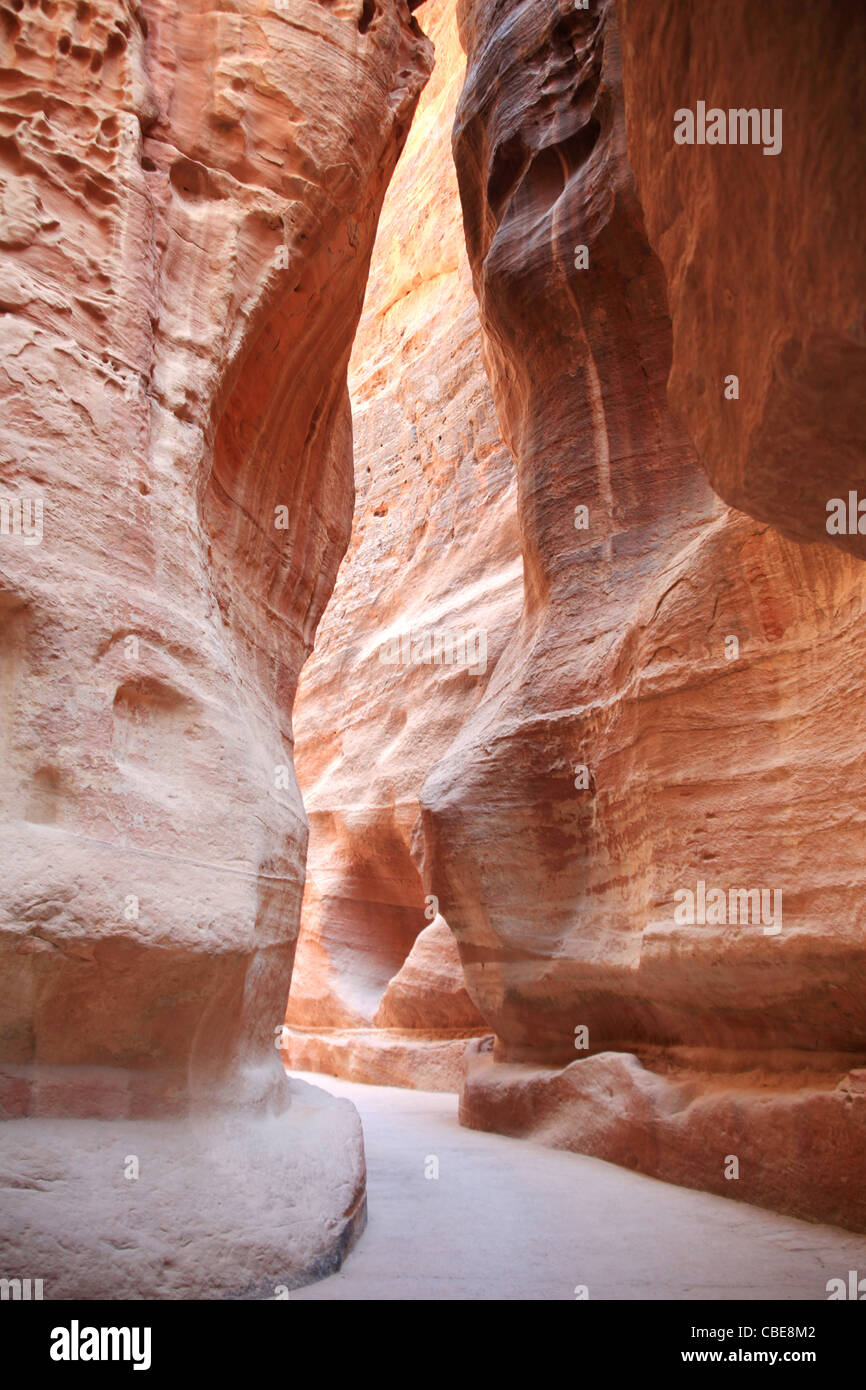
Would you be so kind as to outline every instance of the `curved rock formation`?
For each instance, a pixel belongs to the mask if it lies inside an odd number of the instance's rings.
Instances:
[[[0,903],[0,1273],[44,1281],[46,1297],[272,1297],[337,1267],[365,1221],[364,1148],[354,1109],[284,1075],[279,1061],[397,1085],[461,1088],[462,1121],[585,1151],[662,1177],[866,1230],[866,870],[861,857],[866,577],[859,491],[863,462],[862,141],[856,124],[866,28],[855,6],[737,0],[722,9],[669,0],[457,0],[430,13],[439,64],[409,136],[432,52],[404,0],[0,0],[0,736],[5,890]],[[386,188],[405,143],[376,249],[347,392],[347,369]],[[287,1026],[281,1021],[303,914]],[[456,183],[445,128],[455,110]]]
[[[5,889],[0,922],[0,1101],[4,1158],[16,1191],[4,1218],[4,1271],[36,1252],[49,1296],[114,1296],[128,1287],[125,1252],[98,1237],[119,1182],[118,1217],[151,1252],[135,1277],[138,1296],[216,1294],[300,1279],[338,1259],[363,1216],[363,1150],[352,1108],[297,1093],[298,1118],[272,1119],[292,1098],[277,1053],[303,888],[307,826],[292,764],[291,710],[296,684],[349,536],[353,485],[347,368],[381,202],[430,66],[430,49],[403,1],[231,5],[2,0],[0,331],[3,339],[2,598]],[[207,1198],[246,1213],[242,1231],[210,1231],[221,1251],[212,1259],[175,1171],[181,1154],[197,1146],[214,1181]],[[50,1147],[52,1176],[65,1178],[83,1250],[73,1271],[47,1238],[58,1214],[33,1177],[32,1150]],[[161,1227],[163,1203],[197,1232],[179,1265]],[[147,1151],[140,1181],[123,1181],[123,1155]],[[154,1131],[147,1117],[196,1116]],[[319,1133],[318,1148],[300,1143],[299,1131]]]
[[[827,503],[858,491],[866,515],[866,420],[866,325],[861,306],[866,263],[863,227],[866,216],[866,139],[860,114],[866,55],[866,17],[858,4],[781,0],[713,6],[620,0],[629,152],[651,241],[665,269],[673,328],[669,400],[684,420],[715,490],[729,502],[795,539],[827,541],[866,557],[866,516],[855,511],[853,532],[838,529]],[[698,102],[705,103],[707,144],[677,145],[673,138],[676,112],[698,112]],[[761,116],[761,138],[748,148],[732,142],[747,132],[754,141]],[[739,379],[737,400],[724,387],[731,373]]]
[[[852,1080],[866,1053],[866,951],[859,830],[864,802],[852,770],[863,746],[861,670],[866,579],[858,561],[826,546],[801,546],[723,505],[706,484],[691,439],[669,410],[666,389],[672,350],[665,275],[669,245],[659,230],[659,257],[649,242],[627,158],[618,30],[610,0],[565,12],[554,2],[526,4],[465,0],[459,16],[469,63],[453,143],[496,409],[517,463],[526,585],[522,618],[483,701],[424,785],[425,879],[458,941],[470,994],[497,1034],[495,1054],[473,1062],[461,1110],[466,1123],[517,1128],[544,1113],[559,1066],[571,1062],[557,1091],[557,1140],[682,1181],[865,1228],[866,1098]],[[690,203],[676,210],[693,260],[684,282],[711,292],[718,241],[702,246],[689,219]],[[642,1085],[623,1084],[616,1136],[603,1113],[618,1091],[600,1078],[599,1053],[648,1073]],[[824,1183],[824,1151],[806,1138],[819,1112],[832,1117],[834,1163],[847,1188]],[[768,203],[777,196],[773,160],[752,148],[738,153]],[[757,230],[747,251],[756,269],[737,291],[744,297],[778,252]],[[633,43],[634,66],[657,71],[666,27],[659,18],[654,51]],[[835,281],[837,254],[806,240],[826,278]],[[694,434],[699,454],[714,437],[715,406]],[[668,1126],[672,1113],[724,1089],[726,1102],[693,1109]],[[738,320],[759,323],[764,309],[746,303]],[[743,1166],[734,1184],[725,1162],[739,1154]],[[690,196],[700,218],[710,204],[694,188]],[[811,299],[802,311],[801,340],[808,339]],[[768,69],[785,57],[763,46]],[[687,6],[648,7],[681,16]],[[655,227],[667,214],[660,192]]]
[[[307,885],[288,1015],[286,1060],[294,1067],[330,1070],[353,1079],[457,1089],[465,1037],[486,1027],[463,989],[455,943],[424,892],[416,859],[421,783],[483,695],[518,612],[521,580],[513,465],[500,440],[481,359],[478,317],[465,255],[449,133],[464,70],[452,4],[428,15],[437,61],[385,203],[350,374],[354,408],[357,504],[352,539],[299,690],[296,719],[297,767],[311,826]]]

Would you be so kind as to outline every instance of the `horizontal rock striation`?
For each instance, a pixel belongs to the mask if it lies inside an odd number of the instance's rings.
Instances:
[[[827,503],[864,488],[866,457],[866,322],[859,307],[866,270],[864,239],[866,139],[858,112],[866,59],[866,21],[858,5],[770,0],[757,7],[744,0],[723,7],[621,0],[628,147],[651,242],[665,269],[673,328],[669,399],[688,429],[714,488],[724,500],[797,540],[821,540],[866,557],[866,516],[856,512],[853,531],[838,529]],[[691,147],[673,143],[674,119],[678,111],[697,112],[701,102],[706,118]],[[737,376],[738,399],[725,397],[725,380]]]
[[[466,993],[454,940],[424,889],[418,860],[421,784],[484,694],[518,612],[521,586],[513,464],[499,437],[481,357],[478,317],[464,248],[449,132],[464,70],[452,3],[428,14],[437,61],[385,203],[350,374],[353,399],[357,504],[352,539],[300,687],[296,715],[297,767],[311,824],[308,875],[288,1016],[286,1059],[294,1067],[328,1070],[353,1078],[455,1090],[461,1081],[462,1039],[487,1027]]]
[[[666,1177],[864,1228],[857,1187],[866,1175],[866,1129],[855,1077],[866,1055],[866,965],[860,835],[864,803],[855,769],[863,742],[862,660],[865,583],[860,562],[837,547],[792,542],[791,508],[769,517],[717,480],[714,458],[735,459],[718,413],[730,406],[740,450],[755,446],[745,371],[739,400],[723,401],[722,349],[696,350],[696,326],[725,315],[716,277],[748,255],[750,271],[737,279],[732,322],[764,326],[775,347],[789,310],[806,344],[820,291],[772,316],[752,284],[777,276],[773,228],[787,212],[775,159],[754,148],[721,151],[718,179],[741,177],[773,211],[725,261],[721,182],[710,184],[709,151],[673,146],[673,108],[711,94],[683,82],[678,68],[735,71],[741,22],[714,17],[714,47],[697,21],[691,46],[667,43],[690,6],[627,6],[626,95],[615,6],[602,0],[565,11],[555,3],[463,2],[458,15],[469,64],[453,137],[467,239],[497,414],[516,461],[525,586],[522,616],[485,697],[423,786],[426,880],[458,942],[469,993],[497,1035],[494,1054],[470,1068],[462,1104],[464,1122],[528,1133],[555,1101],[557,1140]],[[848,271],[844,250],[816,237],[804,221],[801,246],[831,307]],[[810,149],[826,147],[837,96],[827,75],[816,89]],[[784,25],[774,48],[763,14],[749,63],[778,71],[786,63]],[[825,1184],[826,1147],[808,1137],[828,1117],[838,1184]],[[666,98],[642,106],[641,92],[671,91],[667,147],[657,144]],[[639,1104],[616,1088],[623,1066],[644,1074]],[[739,1152],[749,1181],[725,1175],[726,1157]],[[641,179],[636,187],[626,147],[626,110]],[[677,279],[676,246],[688,246],[688,269]],[[837,51],[834,26],[817,68]],[[700,230],[714,208],[714,236]],[[638,70],[636,106],[627,81]],[[598,1080],[610,1056],[611,1084]]]
[[[285,1110],[292,1096],[274,1045],[288,990],[304,877],[307,824],[291,761],[293,692],[349,537],[353,491],[347,368],[381,202],[430,66],[430,49],[403,0],[273,5],[247,0],[229,5],[1,0],[0,209],[3,533],[0,537],[5,890],[0,918],[0,1098],[4,1152],[16,1178],[3,1268],[35,1249],[59,1213],[29,1180],[35,1125],[50,1123],[53,1172],[81,1195],[78,1296],[113,1296],[120,1253],[93,1244],[99,1200],[80,1161],[81,1122],[176,1117],[172,1130],[141,1129],[152,1181],[183,1228],[185,1193],[166,1174],[195,1136],[182,1116],[238,1109],[250,1119],[245,1143],[256,1149],[257,1114],[268,1128],[267,1149],[286,1163],[255,1178],[236,1240],[237,1269],[292,1280],[344,1247],[361,1217],[364,1175],[359,1123],[351,1108],[328,1102],[315,1123],[332,1163],[292,1141],[303,1115],[273,1128],[267,1112]],[[233,1292],[231,1260],[209,1282],[204,1254],[173,1279],[166,1263],[144,1261],[138,1296]],[[145,1245],[157,1205],[141,1196],[130,1228]],[[322,1218],[302,1233],[292,1212],[302,1191]],[[43,1272],[48,1286],[70,1285],[56,1248]],[[220,1192],[230,1210],[240,1168],[234,1151]],[[281,1271],[257,1223],[281,1231]],[[120,1183],[133,1207],[145,1182]],[[24,529],[39,509],[39,543]],[[138,1152],[125,1129],[122,1152]]]

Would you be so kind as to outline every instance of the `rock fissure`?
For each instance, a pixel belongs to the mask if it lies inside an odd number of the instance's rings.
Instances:
[[[455,1091],[463,1130],[446,1152],[491,1161],[509,1136],[600,1158],[693,1189],[682,1210],[710,1212],[714,1193],[866,1232],[866,959],[861,778],[865,585],[859,489],[864,453],[863,168],[855,95],[866,67],[866,23],[818,0],[734,0],[722,9],[663,0],[445,0],[424,10],[437,61],[406,0],[144,1],[0,3],[0,744],[5,893],[0,904],[0,1269],[38,1269],[53,1298],[274,1298],[338,1270],[366,1222],[366,1162],[357,1110],[281,1066],[401,1089],[402,1117],[416,1137],[446,1126]],[[519,1145],[562,1191],[573,1158]],[[448,1201],[478,1178],[470,1162]]]

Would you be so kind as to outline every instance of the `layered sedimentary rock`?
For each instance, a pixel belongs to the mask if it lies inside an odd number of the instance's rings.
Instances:
[[[864,569],[838,547],[792,543],[791,507],[809,488],[792,489],[776,527],[727,508],[708,485],[702,463],[727,499],[713,458],[747,459],[787,394],[800,401],[768,473],[776,473],[817,406],[794,378],[717,436],[723,379],[673,414],[666,395],[672,348],[665,270],[687,245],[688,269],[672,293],[675,331],[684,333],[679,382],[707,365],[693,348],[697,311],[723,319],[717,293],[722,229],[702,240],[700,218],[726,215],[722,183],[711,198],[696,166],[668,204],[672,162],[711,154],[672,145],[656,151],[644,126],[659,110],[630,113],[650,189],[659,190],[648,237],[627,156],[619,38],[613,4],[603,0],[566,11],[556,4],[465,0],[459,15],[469,68],[455,127],[455,155],[490,376],[501,425],[517,462],[525,587],[523,613],[486,696],[424,785],[425,882],[458,941],[469,993],[496,1032],[495,1052],[474,1057],[462,1101],[463,1122],[547,1137],[679,1181],[866,1228],[866,1097],[858,1080],[866,1052],[866,946],[860,830],[865,804],[856,768],[863,748]],[[731,286],[734,320],[770,340],[768,363],[788,340],[810,344],[819,291],[804,304],[749,299],[752,284],[776,273],[772,228],[785,218],[833,307],[844,251],[813,238],[812,215],[781,194],[774,160],[755,147],[720,152],[773,213],[731,257],[752,267]],[[709,57],[663,37],[688,6],[652,6],[656,49],[633,42],[632,61],[646,90],[668,88],[656,69],[691,62],[712,71],[724,26]],[[851,420],[829,395],[823,459]],[[785,45],[760,26],[766,71],[785,65]],[[689,91],[677,78],[672,106],[688,106],[710,91]],[[706,375],[738,370],[715,354]],[[819,105],[817,149],[830,140]],[[736,24],[724,71],[737,65]],[[753,88],[735,103],[766,105]],[[843,353],[856,360],[856,326]]]
[[[455,1089],[459,1082],[464,1037],[486,1027],[466,994],[454,940],[422,885],[418,864],[419,792],[428,770],[444,752],[483,694],[519,611],[521,584],[513,464],[500,439],[481,358],[478,317],[464,245],[449,134],[464,69],[452,4],[443,4],[426,17],[437,61],[385,203],[350,374],[354,411],[357,504],[351,543],[298,692],[295,757],[311,825],[308,877],[288,1017],[286,1058],[293,1067],[331,1070],[354,1079]]]
[[[828,541],[866,557],[866,517],[855,511],[853,528],[839,528],[826,504],[856,491],[863,501],[866,466],[866,321],[861,310],[866,254],[862,231],[866,217],[866,134],[860,114],[866,57],[866,16],[858,3],[770,0],[757,7],[744,0],[719,8],[671,0],[662,5],[620,0],[629,152],[650,237],[665,269],[673,328],[669,400],[685,422],[715,490],[727,501],[795,539]],[[686,111],[695,116],[694,145],[673,143],[675,116],[687,135]],[[738,377],[738,399],[726,397],[723,385],[731,373]]]
[[[287,1085],[274,1044],[287,994],[303,884],[307,827],[292,765],[291,709],[296,685],[348,539],[354,493],[346,370],[382,199],[430,65],[430,49],[403,0],[206,4],[2,0],[0,331],[3,342],[2,692],[4,889],[0,927],[0,1090],[4,1199],[2,1272],[44,1276],[47,1296],[216,1295],[288,1283],[337,1262],[363,1216],[363,1149],[353,1108]],[[81,1248],[73,1263],[47,1233],[74,1230]],[[130,1230],[139,1263],[105,1232]],[[172,1223],[192,1238],[181,1256],[173,1247]],[[141,1177],[125,1172],[126,1155],[141,1159]]]

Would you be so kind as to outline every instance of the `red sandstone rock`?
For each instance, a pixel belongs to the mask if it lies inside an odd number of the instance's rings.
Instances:
[[[436,66],[386,200],[350,375],[354,406],[357,505],[352,540],[300,686],[296,717],[297,767],[311,826],[308,879],[289,1009],[289,1063],[360,1077],[360,1054],[369,1048],[364,1077],[382,1076],[381,1048],[369,1025],[411,1031],[399,1044],[409,1062],[391,1075],[394,1084],[428,1085],[430,1075],[440,1077],[441,1032],[462,1037],[485,1025],[463,987],[453,940],[427,901],[417,860],[420,785],[483,695],[515,619],[521,593],[513,466],[499,439],[480,355],[480,328],[465,255],[449,132],[464,67],[450,3],[424,15],[436,45]],[[422,640],[409,643],[405,665],[399,638],[414,634]],[[350,1058],[342,1029],[357,1028]],[[331,1056],[322,1029],[337,1030]],[[308,1045],[298,1041],[302,1029],[317,1030]],[[471,637],[461,662],[459,641]],[[463,1045],[448,1050],[459,1060]],[[429,1062],[421,1043],[430,1039]],[[399,1046],[389,1030],[388,1048]]]
[[[698,14],[690,5],[622,0],[629,166],[615,9],[464,0],[460,17],[470,62],[454,142],[483,343],[457,242],[459,215],[440,125],[461,80],[449,8],[432,16],[441,59],[385,215],[354,366],[358,522],[300,699],[298,763],[313,813],[311,866],[286,1048],[289,1061],[392,1084],[455,1086],[467,1035],[495,1025],[496,1052],[471,1042],[463,1121],[590,1152],[665,1178],[864,1228],[866,1016],[861,835],[863,540],[826,533],[826,500],[859,484],[862,468],[861,171],[851,113],[865,30],[814,4]],[[292,767],[291,702],[348,538],[352,488],[346,368],[382,196],[429,63],[404,4],[296,1],[293,23],[257,0],[227,8],[0,2],[4,94],[0,107],[0,334],[3,338],[3,531],[21,503],[45,502],[44,535],[0,535],[5,882],[0,938],[3,1269],[38,1269],[50,1296],[271,1295],[277,1286],[332,1269],[363,1223],[363,1153],[354,1112],[281,1081],[275,1043],[301,905],[306,823]],[[783,108],[784,151],[671,148],[673,110],[702,100]],[[674,920],[676,895],[703,886],[783,895],[781,930]],[[431,668],[432,642],[483,630],[486,659]],[[478,358],[482,353],[518,477],[500,444]],[[125,1184],[126,1153],[141,1157],[147,1184]],[[187,1231],[182,1256],[154,1221]],[[739,401],[721,391],[728,372],[739,374]]]
[[[458,1035],[452,1022],[447,1029],[439,1030],[429,1027],[405,1029],[355,1027],[344,1029],[286,1028],[284,1036],[284,1055],[287,1065],[296,1071],[324,1073],[361,1083],[439,1092],[459,1092],[463,1084],[466,1048],[473,1038],[483,1033],[483,1028],[466,1029]]]
[[[602,1052],[560,1069],[498,1064],[469,1041],[464,1061],[465,1083],[461,1093],[460,1120],[470,1127],[533,1139],[555,1147],[598,1156],[667,1181],[767,1206],[801,1217],[866,1230],[866,1094],[843,1073],[851,1060],[843,1054],[718,1054],[639,1058],[626,1052]]]
[[[566,1065],[584,1045],[590,1053],[636,1053],[652,1074],[658,1048],[708,1050],[699,1084],[712,1093],[717,1078],[743,1069],[732,1059],[784,1049],[795,1059],[842,1053],[849,1065],[824,1066],[820,1104],[809,1079],[780,1099],[786,1117],[763,1128],[752,1088],[743,1087],[724,1114],[746,1110],[751,1159],[765,1169],[740,1195],[860,1224],[858,1200],[817,1196],[825,1160],[802,1137],[826,1110],[848,1175],[858,1175],[866,1138],[860,1111],[840,1104],[835,1084],[866,1052],[866,959],[861,918],[860,785],[850,774],[861,748],[864,575],[858,561],[827,546],[803,546],[722,505],[706,486],[693,445],[666,402],[671,340],[663,265],[648,242],[626,151],[618,37],[612,4],[595,2],[588,11],[467,0],[460,15],[469,68],[455,128],[455,153],[487,360],[500,422],[516,457],[526,588],[522,621],[500,659],[495,681],[423,787],[426,880],[459,944],[470,995],[497,1032],[496,1062],[472,1083],[466,1115],[500,1117],[509,1110],[509,1081],[499,1064]],[[700,1106],[683,1128],[664,1126],[662,1092],[650,1076],[640,1125],[624,1097],[622,1131],[635,1139],[600,1140],[594,1151],[682,1181],[712,1185],[693,1153],[722,1111]],[[781,932],[726,920],[687,927],[674,919],[679,895],[699,886],[782,893]],[[756,232],[748,248],[755,270],[738,288],[744,297],[778,250]],[[579,1118],[562,1117],[570,1136],[612,1132],[584,1099]],[[833,282],[837,255],[820,240],[810,250]],[[762,301],[738,310],[742,322],[767,320]],[[696,441],[701,452],[716,415],[709,413]],[[802,310],[803,342],[810,333],[811,298]],[[659,1135],[656,1149],[640,1138],[647,1123]],[[586,1061],[568,1075],[596,1075]]]
[[[863,178],[866,144],[861,116],[863,74],[866,69],[866,24],[859,6],[768,0],[758,6],[743,0],[721,6],[620,0],[629,152],[651,242],[664,265],[674,331],[669,397],[691,434],[713,486],[725,500],[798,540],[825,540],[866,557],[866,533],[827,535],[827,501],[864,488],[866,465],[866,323],[858,308],[866,275],[866,185]],[[680,108],[697,112],[698,100],[712,110],[767,110],[767,131],[782,136],[779,152],[765,156],[763,135],[760,144],[674,144],[674,116]],[[730,373],[739,379],[739,400],[725,399],[724,381]]]
[[[444,1029],[461,1027],[472,1034],[484,1023],[466,992],[462,968],[455,940],[443,918],[439,916],[420,933],[402,967],[390,982],[377,1011],[374,1022],[384,1028]]]
[[[293,0],[291,20],[258,0],[215,9],[199,2],[0,5],[2,211],[0,217],[4,500],[44,503],[42,543],[2,535],[4,889],[0,934],[0,1102],[11,1114],[131,1116],[185,1112],[192,1105],[288,1104],[289,1093],[273,1042],[285,1005],[302,892],[307,826],[292,766],[291,710],[296,684],[348,539],[352,508],[351,424],[345,374],[382,198],[429,67],[429,47],[402,0],[378,0],[371,19],[360,3]],[[363,1198],[363,1156],[355,1113],[330,1106],[328,1166],[311,1154],[263,1179],[261,1213],[267,1232],[274,1226],[274,1183],[307,1192],[323,1219],[297,1240],[283,1229],[279,1269],[267,1238],[249,1263],[264,1275],[296,1277],[348,1241]],[[245,1259],[235,1265],[194,1261],[184,1291],[230,1292]],[[111,1296],[110,1242],[105,1242],[77,1286],[78,1295]],[[30,1193],[31,1209],[8,1228],[34,1233],[54,1219]],[[159,1293],[163,1273],[147,1266],[138,1294]],[[94,1203],[81,1190],[87,1228],[95,1234]],[[69,1192],[81,1177],[70,1154]],[[248,1255],[261,1235],[251,1217]],[[11,1124],[3,1143],[26,1142]]]

